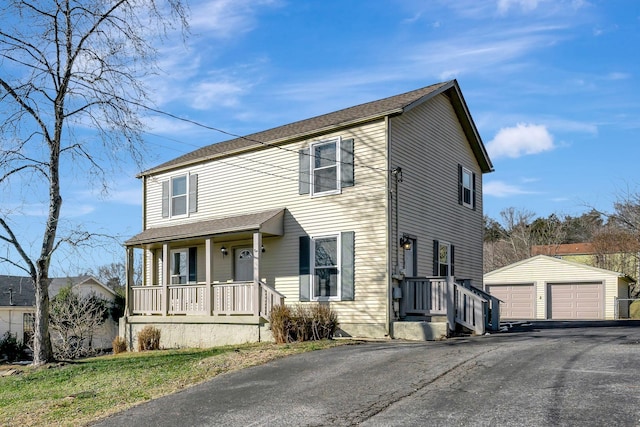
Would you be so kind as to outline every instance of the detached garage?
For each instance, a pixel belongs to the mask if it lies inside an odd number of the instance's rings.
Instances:
[[[631,279],[619,273],[543,255],[539,255],[484,274],[484,289],[501,300],[501,319],[516,320],[539,319],[570,320],[591,320],[614,319],[618,309],[618,317],[628,317],[628,306],[622,303],[616,310],[616,298],[628,298],[628,292]]]

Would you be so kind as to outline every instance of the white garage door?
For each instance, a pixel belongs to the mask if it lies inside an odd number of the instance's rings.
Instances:
[[[604,315],[604,286],[601,282],[591,283],[575,283],[549,284],[549,297],[548,310],[551,319],[582,319],[586,320],[597,319],[603,319]]]
[[[535,319],[535,289],[533,284],[511,284],[509,285],[487,285],[486,288],[489,293],[502,301],[500,304],[500,313],[501,319]]]

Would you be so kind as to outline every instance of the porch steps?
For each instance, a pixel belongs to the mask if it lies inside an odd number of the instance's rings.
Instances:
[[[422,320],[425,316],[421,316],[421,320],[414,320],[406,319],[403,321],[396,321],[391,323],[391,334],[394,339],[401,339],[419,341],[429,341],[442,340],[447,337],[447,327],[446,316],[444,321],[430,321]],[[432,316],[435,318],[444,316]]]

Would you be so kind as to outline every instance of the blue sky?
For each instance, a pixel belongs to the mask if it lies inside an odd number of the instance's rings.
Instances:
[[[638,48],[640,41],[640,2],[633,0],[396,0],[304,1],[296,0],[200,0],[191,2],[191,35],[185,43],[177,34],[159,47],[161,74],[147,80],[158,109],[238,135],[246,134],[456,78],[496,170],[484,177],[484,211],[498,220],[500,211],[509,207],[528,210],[542,217],[552,213],[579,215],[594,206],[607,212],[618,195],[635,190],[640,178],[635,171],[640,155],[640,90]],[[106,196],[87,184],[80,174],[67,173],[63,212],[70,221],[125,240],[141,230],[141,183],[134,176],[140,171],[125,162],[123,170],[112,177],[112,187]],[[206,145],[228,139],[227,135],[163,116],[148,116],[146,168]],[[74,274],[88,267],[124,259],[124,250],[115,245],[86,252],[82,257],[60,253],[51,266],[56,274]],[[42,208],[35,206],[30,214],[36,221],[42,218]],[[0,274],[15,272],[7,266],[0,266]]]

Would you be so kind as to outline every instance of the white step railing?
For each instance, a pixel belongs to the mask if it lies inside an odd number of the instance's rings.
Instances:
[[[273,307],[279,305],[283,305],[284,303],[285,296],[276,290],[261,282],[260,283],[260,315],[265,318],[269,318],[271,311]]]
[[[450,330],[454,329],[453,325],[458,324],[465,326],[478,334],[484,334],[487,329],[497,330],[499,326],[499,300],[483,291],[470,285],[469,281],[455,282],[453,277],[425,277],[423,278],[406,278],[402,283],[402,296],[400,308],[401,319],[407,316],[423,316],[446,315]]]

